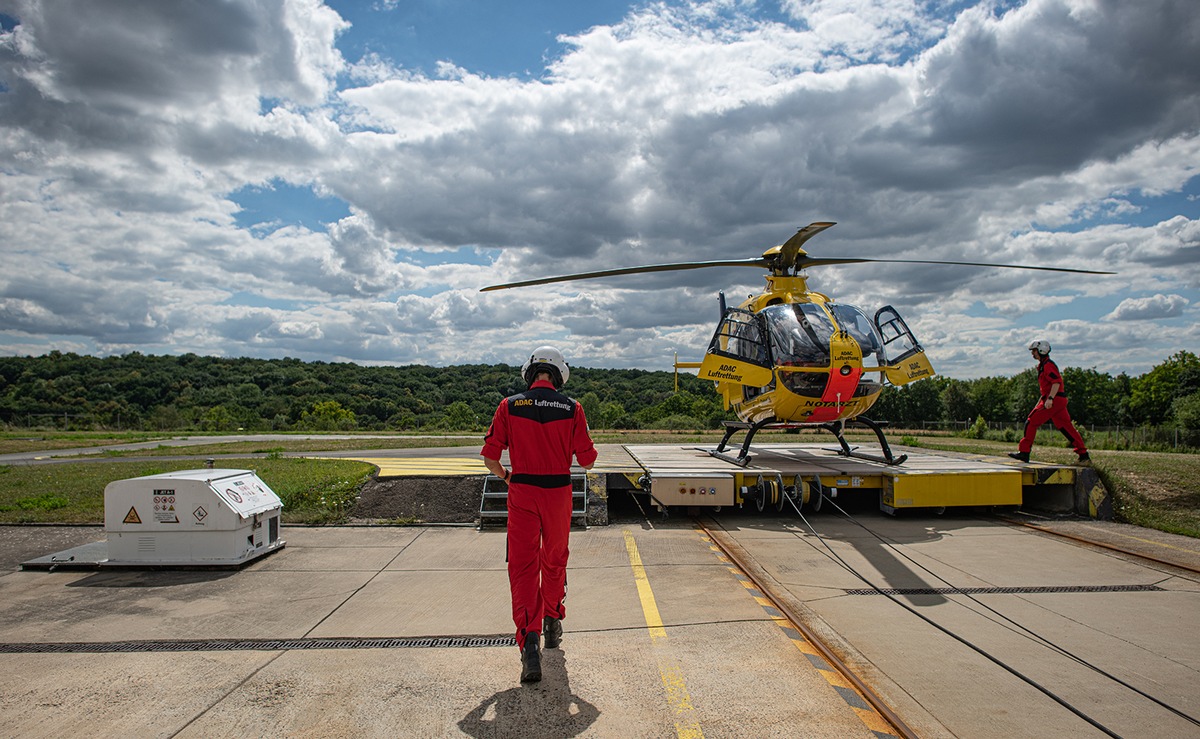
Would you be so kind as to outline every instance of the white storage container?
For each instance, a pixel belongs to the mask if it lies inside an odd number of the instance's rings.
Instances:
[[[166,473],[111,482],[105,489],[105,526],[108,542],[108,564],[177,565],[239,565],[283,547],[285,543],[280,537],[281,500],[253,471],[229,469],[202,469]]]

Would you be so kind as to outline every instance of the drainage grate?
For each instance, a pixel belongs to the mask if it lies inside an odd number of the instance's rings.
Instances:
[[[938,588],[862,589],[849,589],[844,592],[850,595],[875,595],[879,594],[896,595],[946,595],[1011,594],[1076,593],[1163,592],[1161,587],[1152,584],[1144,585],[1049,586],[982,587],[968,588]]]
[[[329,638],[210,640],[164,640],[101,642],[5,643],[0,643],[0,653],[109,653],[247,651],[268,651],[326,649],[381,649],[511,647],[517,645],[514,636],[491,636],[422,637],[402,638]]]

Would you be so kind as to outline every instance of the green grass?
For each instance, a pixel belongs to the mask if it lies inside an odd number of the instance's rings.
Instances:
[[[201,468],[200,460],[152,462],[86,462],[46,465],[0,466],[0,523],[102,523],[104,515],[104,487],[112,481],[179,470]],[[283,521],[292,523],[325,524],[344,522],[360,487],[374,468],[365,463],[348,460],[289,459],[222,460],[222,468],[253,469],[279,495],[284,504]]]
[[[70,501],[63,497],[51,494],[44,494],[31,498],[22,498],[15,501],[14,505],[16,509],[25,511],[34,510],[51,511],[66,507],[70,505]]]
[[[1101,452],[1092,454],[1099,461],[1096,465],[1103,481],[1114,497],[1117,520],[1148,528],[1200,538],[1200,456],[1192,454],[1187,455],[1143,452],[1115,453]]]
[[[4,432],[0,433],[0,454],[18,453],[34,451],[52,450],[115,444],[124,444],[172,438],[171,434],[151,434],[138,432]]]

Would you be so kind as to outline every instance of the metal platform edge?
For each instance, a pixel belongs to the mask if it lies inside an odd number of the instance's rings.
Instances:
[[[220,562],[159,562],[151,563],[128,561],[116,561],[108,559],[108,541],[93,542],[35,558],[19,564],[22,571],[49,571],[146,570],[178,570],[191,571],[238,570],[282,550],[287,542],[281,539],[275,546],[239,562],[224,563]]]

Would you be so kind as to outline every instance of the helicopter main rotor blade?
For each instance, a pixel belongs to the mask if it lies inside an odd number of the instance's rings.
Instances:
[[[816,222],[801,229],[780,248],[781,261],[787,264],[784,251],[792,251],[789,266],[798,272],[808,267],[868,263],[918,264],[967,266],[994,268],[1004,268],[1084,274],[1110,275],[1114,272],[1070,268],[941,260],[927,260],[841,257],[817,258],[801,255],[802,246],[808,239],[835,224],[831,222]],[[488,286],[481,288],[480,292],[484,292],[554,283],[665,271],[678,271],[718,267],[743,267],[778,268],[781,262],[763,257],[736,260],[721,260],[648,265],[540,278]]]
[[[799,257],[796,263],[796,269],[800,270],[812,266],[817,266],[873,262],[880,263],[895,263],[969,266],[993,268],[1005,268],[1085,274],[1111,275],[1116,273],[1112,272],[1081,269],[1011,264],[983,263],[940,260],[924,260],[873,258],[817,258]]]
[[[804,243],[817,234],[835,225],[835,222],[814,222],[802,228],[786,242],[781,246],[780,259],[782,266],[789,268],[796,264]]]
[[[666,271],[677,271],[716,267],[753,267],[764,268],[768,266],[766,261],[761,256],[749,259],[675,263],[653,265],[605,270],[593,272],[541,278],[489,286],[481,288],[481,292],[554,283],[615,276]]]

